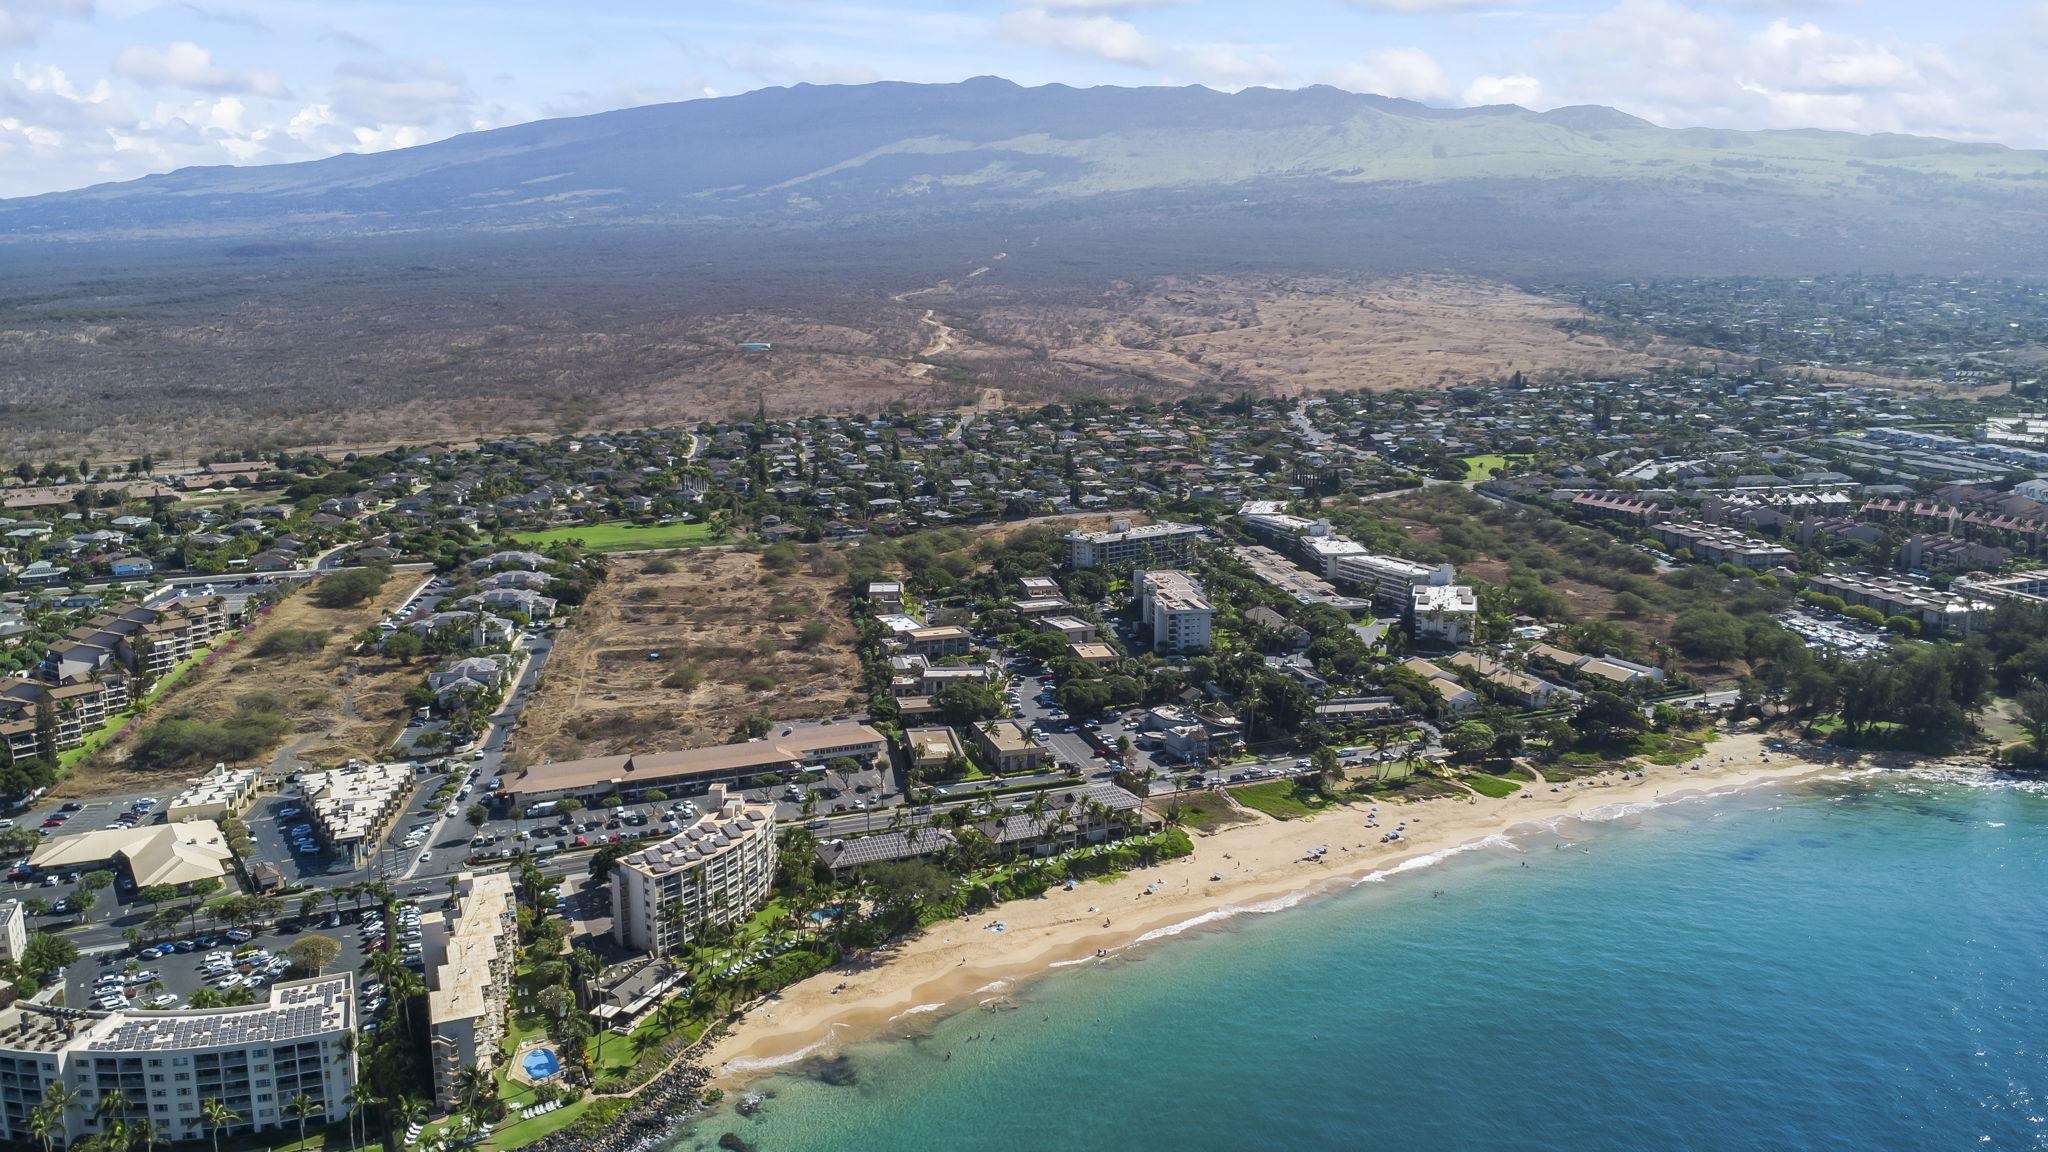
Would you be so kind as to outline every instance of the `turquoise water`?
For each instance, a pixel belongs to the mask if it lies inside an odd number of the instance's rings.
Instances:
[[[676,1147],[707,1150],[730,1131],[764,1152],[899,1152],[904,1149],[1234,1150],[1239,1149],[2048,1149],[2048,796],[2009,785],[1890,775],[1762,789],[1532,833],[1379,883],[1141,947],[1112,962],[1065,969],[1007,993],[1014,1009],[913,1017],[908,1038],[855,1046],[837,1061],[807,1063],[759,1086],[772,1095],[759,1116],[704,1119]]]

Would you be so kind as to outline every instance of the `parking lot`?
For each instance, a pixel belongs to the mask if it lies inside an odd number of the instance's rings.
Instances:
[[[355,926],[345,922],[356,915],[348,907],[324,916],[319,927],[304,929],[293,923],[278,931],[258,933],[213,928],[145,949],[117,948],[84,957],[67,972],[66,1005],[103,1011],[125,1000],[131,1008],[187,1008],[194,993],[205,986],[224,992],[236,987],[249,986],[260,1003],[269,984],[292,977],[284,959],[292,942],[313,933],[333,939],[341,949],[325,970],[360,972],[366,954]],[[119,985],[124,991],[118,999],[104,995],[104,988]]]

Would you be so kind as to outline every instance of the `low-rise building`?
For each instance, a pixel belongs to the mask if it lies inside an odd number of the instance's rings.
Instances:
[[[893,581],[873,581],[868,584],[867,594],[872,610],[878,613],[901,613],[905,610],[904,589],[901,582]]]
[[[738,795],[728,796],[723,785],[712,785],[702,814],[673,836],[621,858],[612,872],[611,895],[614,940],[625,946],[669,955],[680,951],[702,927],[722,925],[747,918],[768,899],[776,871],[777,848],[773,806],[750,806]]]
[[[1450,657],[1445,663],[1471,671],[1521,705],[1532,707],[1542,707],[1564,701],[1577,699],[1581,694],[1571,689],[1510,668],[1489,657],[1470,652],[1460,652]]]
[[[940,658],[967,654],[970,648],[971,636],[966,628],[948,625],[917,628],[902,634],[906,652],[930,658]]]
[[[351,764],[341,768],[302,774],[298,787],[306,800],[307,820],[331,850],[351,861],[361,861],[374,851],[384,830],[402,809],[414,781],[414,771],[404,763]]]
[[[171,799],[166,807],[166,818],[173,823],[195,820],[219,820],[227,816],[242,814],[254,800],[261,769],[253,766],[230,769],[224,764],[217,764],[205,775],[188,781],[186,788]]]
[[[218,825],[210,820],[188,820],[184,822],[149,825],[129,829],[111,828],[51,837],[30,856],[30,866],[43,871],[75,871],[106,867],[139,889],[161,884],[180,886],[203,880],[219,880],[226,875],[232,854]]]
[[[508,780],[501,792],[508,802],[521,806],[573,797],[588,798],[611,796],[632,800],[658,789],[672,796],[693,794],[713,784],[734,784],[759,774],[784,774],[844,757],[868,766],[887,753],[886,738],[872,727],[853,723],[802,727],[785,736],[769,736],[762,740],[673,751],[599,757],[530,765]]]
[[[1039,620],[1037,625],[1042,629],[1057,633],[1070,643],[1079,643],[1095,640],[1097,633],[1097,627],[1088,621],[1071,615],[1055,615]]]
[[[982,723],[973,728],[977,741],[991,771],[1002,776],[1033,772],[1042,765],[1046,757],[1045,751],[1031,737],[1029,730],[1017,720],[998,719]]]
[[[1886,615],[1913,619],[1922,629],[1967,633],[1989,618],[1995,606],[1977,594],[1982,586],[1957,580],[1947,593],[1928,585],[1888,576],[1827,571],[1807,577],[1808,590],[1838,597],[1848,604],[1865,606]]]
[[[1119,659],[1117,651],[1111,645],[1097,641],[1093,642],[1068,644],[1068,655],[1084,664],[1095,667],[1100,667],[1113,664]]]
[[[1736,530],[1700,523],[1665,522],[1652,525],[1648,531],[1665,548],[1675,552],[1683,548],[1696,561],[1709,564],[1727,563],[1750,570],[1761,570],[1795,563],[1797,558],[1791,550],[1771,542]]]
[[[904,734],[905,751],[911,766],[921,772],[930,772],[942,769],[956,757],[965,757],[965,751],[953,729],[945,726],[909,728]]]

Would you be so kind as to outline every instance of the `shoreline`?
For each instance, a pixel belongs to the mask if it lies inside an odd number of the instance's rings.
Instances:
[[[1643,766],[1644,777],[1621,782],[1611,773],[1558,787],[1525,783],[1523,791],[1499,800],[1475,796],[1379,803],[1379,827],[1364,826],[1371,803],[1356,803],[1296,821],[1258,820],[1194,837],[1195,854],[1103,883],[1091,881],[937,924],[860,962],[836,966],[756,1003],[700,1058],[712,1084],[730,1091],[800,1061],[883,1035],[908,1016],[956,1011],[1021,981],[1244,915],[1292,907],[1326,892],[1391,878],[1463,852],[1497,844],[1522,827],[1591,816],[1616,807],[1659,805],[1706,794],[1791,780],[1840,767],[1765,750],[1762,734],[1725,734],[1701,754],[1698,768]],[[1379,843],[1379,834],[1407,821],[1399,842]]]

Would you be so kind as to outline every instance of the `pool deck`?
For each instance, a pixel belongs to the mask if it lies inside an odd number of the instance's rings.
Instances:
[[[528,1086],[533,1086],[553,1080],[560,1075],[561,1063],[552,1043],[544,1039],[536,1039],[522,1044],[513,1054],[506,1074],[509,1079]],[[546,1075],[537,1077],[528,1072],[525,1063],[526,1056],[531,1052],[545,1050],[555,1059],[556,1069]]]

